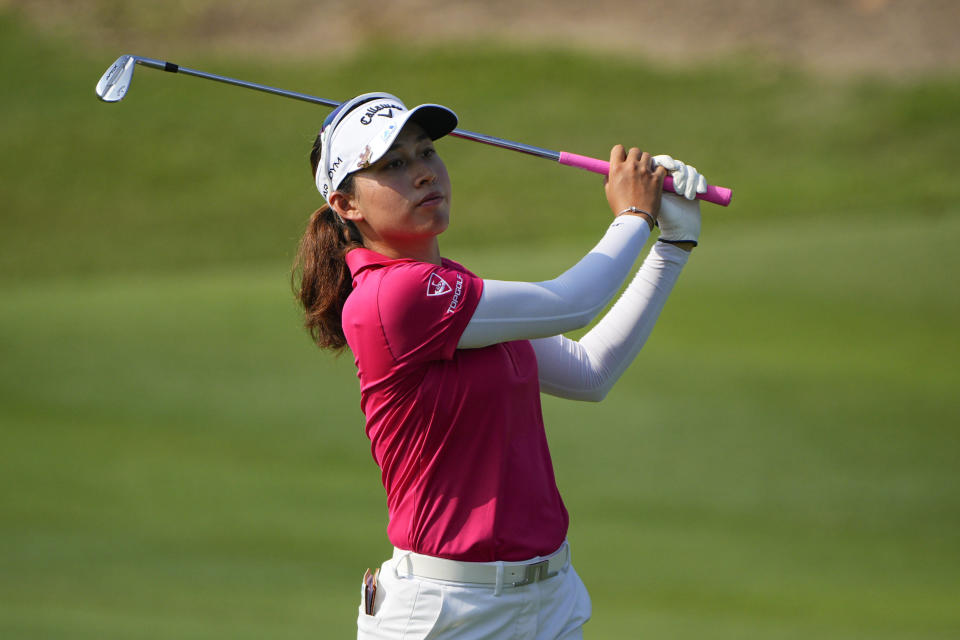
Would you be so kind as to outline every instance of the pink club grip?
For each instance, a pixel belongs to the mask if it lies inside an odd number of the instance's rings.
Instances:
[[[564,165],[583,169],[606,176],[609,171],[609,162],[594,158],[566,152],[560,152],[559,163]],[[732,189],[708,184],[706,193],[697,195],[696,198],[723,206],[729,206],[732,196]],[[668,175],[664,180],[664,189],[675,193],[672,178]]]

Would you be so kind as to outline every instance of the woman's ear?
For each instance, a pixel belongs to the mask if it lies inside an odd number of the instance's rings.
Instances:
[[[357,201],[355,197],[339,191],[334,191],[330,196],[328,203],[342,219],[357,222],[364,219],[358,207]]]

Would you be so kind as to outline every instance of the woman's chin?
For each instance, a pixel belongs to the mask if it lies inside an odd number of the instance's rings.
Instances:
[[[433,220],[430,226],[433,233],[433,235],[438,235],[446,231],[450,223],[449,211],[439,211],[434,214]]]

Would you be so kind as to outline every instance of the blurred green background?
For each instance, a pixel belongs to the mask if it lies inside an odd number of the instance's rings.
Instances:
[[[188,59],[153,50],[125,50],[64,23],[50,31],[0,3],[2,213],[0,220],[0,638],[345,638],[354,635],[358,585],[364,569],[387,556],[385,499],[363,430],[352,358],[319,353],[304,334],[289,287],[289,264],[307,215],[321,203],[308,173],[307,152],[326,109],[140,67],[125,101],[107,106],[94,98],[95,82],[120,52],[170,58],[183,65],[336,99],[375,89],[391,90],[410,104],[431,100],[453,106],[466,129],[604,158],[617,141],[671,154],[697,165],[711,182],[735,188],[732,207],[703,206],[703,237],[649,344],[606,401],[595,406],[544,398],[544,412],[560,487],[572,516],[570,535],[577,566],[594,599],[590,638],[956,638],[960,633],[960,375],[956,364],[960,225],[955,153],[960,144],[960,74],[955,66],[906,78],[873,73],[834,75],[742,53],[671,66],[580,49],[474,41],[413,46],[381,40],[321,64],[319,56],[268,58],[194,46]],[[531,280],[551,277],[580,257],[602,233],[609,216],[598,176],[451,138],[439,144],[454,181],[454,222],[441,247],[484,277]],[[157,45],[192,3],[149,32]],[[124,3],[101,2],[93,24]],[[148,31],[128,7],[125,25]]]

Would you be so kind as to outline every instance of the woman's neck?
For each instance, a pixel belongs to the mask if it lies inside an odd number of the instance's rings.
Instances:
[[[393,244],[387,244],[366,238],[363,247],[392,259],[412,259],[441,266],[441,258],[439,250],[439,244],[436,238],[432,238],[428,244],[418,243],[407,246],[397,246]]]

